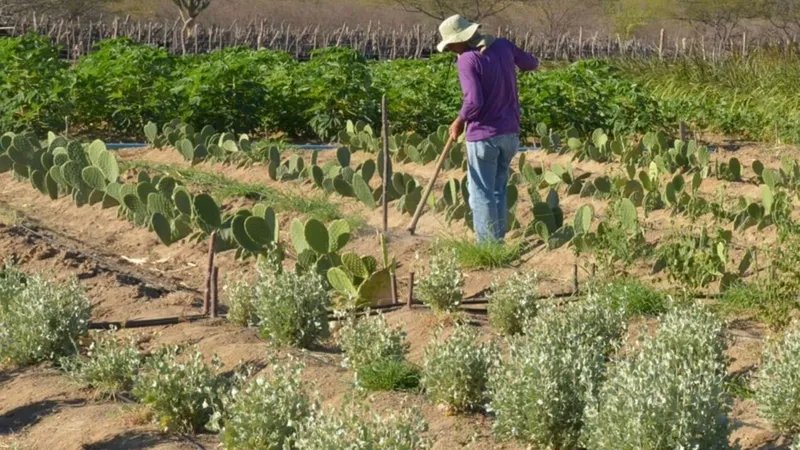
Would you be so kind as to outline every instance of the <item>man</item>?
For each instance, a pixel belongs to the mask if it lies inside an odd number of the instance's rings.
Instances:
[[[527,72],[538,69],[538,58],[523,51],[510,41],[479,33],[479,24],[471,23],[463,17],[456,15],[445,20],[438,29],[443,39],[438,46],[439,52],[449,50],[458,54],[458,71],[463,94],[463,104],[458,116],[450,127],[450,136],[454,139],[461,135],[466,124],[469,194],[474,226],[478,242],[493,241],[502,241],[506,233],[507,211],[506,194],[511,160],[517,152],[519,145],[520,110],[515,67]]]

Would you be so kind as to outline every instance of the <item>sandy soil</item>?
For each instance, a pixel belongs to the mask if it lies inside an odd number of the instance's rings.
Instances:
[[[166,248],[158,243],[155,235],[116,218],[116,212],[89,206],[79,209],[67,200],[47,201],[27,184],[17,183],[7,174],[0,176],[0,210],[19,212],[25,226],[0,226],[0,257],[15,260],[23,270],[42,272],[55,279],[77,276],[95,307],[92,320],[101,321],[184,316],[200,313],[206,249],[202,244],[179,243]],[[63,449],[185,449],[197,448],[179,437],[164,435],[147,422],[140,406],[94,399],[92,394],[46,366],[21,369],[0,367],[0,448]],[[217,352],[228,370],[245,361],[264,367],[270,355],[294,356],[306,362],[305,377],[326,405],[338,406],[352,389],[352,373],[341,368],[341,356],[331,343],[308,353],[274,348],[259,338],[253,329],[243,329],[218,319],[134,331],[146,337],[142,346],[151,347],[168,343],[197,344],[207,357]],[[504,449],[525,448],[517,444],[496,442],[492,436],[490,419],[480,414],[450,417],[419,394],[380,393],[370,402],[376,410],[388,410],[403,402],[419,406],[429,422],[436,449]],[[481,292],[493,278],[505,276],[515,270],[535,270],[541,275],[543,292],[561,292],[570,290],[574,257],[569,248],[549,252],[539,248],[525,255],[517,267],[490,271],[467,271],[467,296]],[[468,236],[462,224],[445,225],[440,214],[426,214],[419,226],[419,236],[411,237],[404,231],[408,218],[391,209],[389,220],[392,238],[391,251],[402,264],[399,273],[401,299],[407,292],[406,274],[415,267],[414,254],[425,254],[434,238],[443,235]],[[752,400],[736,400],[732,416],[737,425],[731,439],[745,449],[788,449],[788,438],[774,431],[757,414],[757,407]],[[756,366],[767,331],[757,323],[742,319],[730,324],[730,372],[751,371]],[[389,321],[406,329],[411,345],[410,360],[420,362],[424,345],[431,339],[439,319],[424,310],[389,312]],[[381,211],[365,211],[355,201],[331,197],[345,212],[362,214],[367,224],[347,248],[363,254],[378,254],[374,232],[382,223]],[[201,164],[200,169],[213,170],[242,181],[262,183],[275,188],[311,192],[310,187],[299,183],[272,183],[263,167],[241,169]],[[772,167],[779,164],[780,154],[795,149],[776,149],[745,142],[734,153],[746,166],[757,157]],[[643,219],[651,240],[685,225],[662,211]],[[147,149],[121,151],[120,157],[182,164],[176,152]],[[217,257],[223,280],[251,273],[250,263],[235,262],[229,253]],[[592,203],[601,217],[605,206],[603,202],[575,197],[561,197],[567,218],[582,204]],[[758,188],[746,182],[724,185],[726,196],[755,195]],[[770,233],[737,233],[737,244],[747,246],[771,239]],[[409,166],[402,168],[426,182],[434,167]],[[480,314],[473,318],[485,339],[496,336]],[[576,165],[577,170],[601,174],[609,168],[591,163]],[[531,153],[528,158],[548,164],[564,158]],[[207,448],[215,446],[215,436],[205,435],[196,439]],[[520,212],[528,210],[527,195],[522,193]],[[463,176],[459,171],[452,171],[439,179]],[[629,269],[635,273],[647,274],[647,267]],[[711,192],[717,188],[707,179]],[[366,155],[356,153],[355,160]]]

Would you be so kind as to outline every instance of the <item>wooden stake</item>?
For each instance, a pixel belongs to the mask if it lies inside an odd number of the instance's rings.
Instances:
[[[411,309],[413,304],[414,282],[415,274],[412,270],[409,275],[409,288],[407,302],[407,309]]]
[[[207,269],[206,290],[204,298],[203,313],[207,315],[211,312],[212,296],[214,269],[214,245],[216,232],[212,232],[209,238],[208,263]]]
[[[218,297],[218,277],[219,269],[216,265],[213,269],[213,272],[211,282],[211,291],[212,297],[211,301],[210,316],[213,318],[217,318],[219,298]]]
[[[389,142],[389,129],[387,105],[387,96],[383,94],[381,103],[382,115],[382,131],[383,157],[383,178],[382,195],[383,217],[383,230],[384,234],[388,233],[388,210],[389,206],[388,195],[388,187],[390,180],[389,169],[390,165]]]
[[[573,293],[577,293],[579,288],[578,277],[578,265],[576,262],[573,266]]]
[[[659,45],[658,50],[659,60],[663,60],[663,47],[665,35],[665,31],[663,28],[660,30],[660,34]]]
[[[390,277],[392,288],[392,304],[395,305],[399,304],[396,275],[393,271],[390,275]]]

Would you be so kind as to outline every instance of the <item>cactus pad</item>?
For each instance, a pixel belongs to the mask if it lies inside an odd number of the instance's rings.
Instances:
[[[250,239],[261,246],[266,246],[274,243],[274,231],[262,217],[252,216],[245,219],[244,226],[246,232]]]
[[[318,220],[312,218],[305,223],[303,235],[308,247],[315,251],[316,253],[321,255],[329,252],[329,234],[327,228]]]
[[[90,187],[95,190],[104,191],[106,186],[106,182],[105,177],[103,173],[99,168],[93,166],[89,166],[82,169],[82,178],[85,183]]]
[[[201,222],[213,230],[221,227],[221,216],[219,207],[211,196],[207,194],[199,194],[194,199],[194,210]]]
[[[344,220],[340,219],[332,222],[328,227],[329,243],[329,252],[333,253],[338,251],[344,247],[348,243],[351,236],[351,230],[349,224]]]
[[[327,271],[327,279],[333,289],[342,294],[351,297],[355,297],[358,293],[352,281],[345,271],[337,267],[333,267]]]
[[[361,175],[354,175],[353,180],[352,189],[356,198],[367,206],[373,209],[377,207],[375,200],[373,197],[372,192],[367,182],[363,179]]]

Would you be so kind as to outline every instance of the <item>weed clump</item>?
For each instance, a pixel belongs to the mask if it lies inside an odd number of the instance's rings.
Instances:
[[[640,315],[659,315],[665,313],[669,308],[670,303],[666,294],[662,292],[645,285],[636,279],[624,277],[601,286],[598,291],[598,295],[604,297],[612,307],[622,309],[627,316]]]

